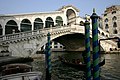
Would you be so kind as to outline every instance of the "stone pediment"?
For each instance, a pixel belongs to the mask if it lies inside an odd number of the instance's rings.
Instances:
[[[71,5],[66,5],[68,6],[63,6],[59,9],[57,10],[60,11],[66,9],[70,7],[74,8],[77,12],[80,12],[80,10],[75,7]]]

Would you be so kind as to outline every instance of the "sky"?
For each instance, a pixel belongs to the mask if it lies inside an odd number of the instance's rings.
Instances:
[[[107,8],[105,7],[109,7],[113,5],[120,5],[120,0],[0,0],[0,14],[11,14],[26,13],[41,12],[45,12],[54,11],[62,7],[63,6],[68,5],[72,5],[79,9],[80,11],[79,15],[82,17],[86,16],[84,15],[86,14],[91,15],[93,11],[93,8],[97,9],[96,10],[96,12],[100,17],[102,13],[103,14],[105,9]]]

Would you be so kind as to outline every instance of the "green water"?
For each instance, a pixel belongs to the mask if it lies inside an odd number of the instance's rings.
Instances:
[[[61,63],[58,59],[58,56],[64,56],[65,58],[70,60],[75,58],[76,59],[80,58],[81,57],[81,53],[79,52],[52,52],[52,80],[85,80],[85,72],[83,71],[78,70],[74,68],[73,68]],[[120,73],[120,63],[119,58],[120,60],[120,54],[102,54],[101,56],[105,57],[105,61],[106,61],[105,65],[100,68],[100,75],[101,80],[120,80],[120,75],[119,77]],[[45,62],[44,60],[42,61],[38,59],[35,59],[37,60],[33,60],[35,61],[30,64],[33,66],[33,70],[35,71],[39,71],[43,72],[44,76],[45,79]]]

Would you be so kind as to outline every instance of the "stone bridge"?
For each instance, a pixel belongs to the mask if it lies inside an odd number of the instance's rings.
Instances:
[[[36,52],[37,51],[41,49],[47,42],[47,33],[50,32],[51,36],[51,40],[53,40],[65,35],[72,34],[80,33],[78,34],[81,35],[81,34],[84,35],[84,27],[82,26],[76,25],[72,25],[70,26],[62,26],[58,28],[52,28],[32,31],[18,33],[5,35],[6,36],[0,36],[0,49],[1,51],[6,50],[8,50],[12,55],[17,56],[26,56],[30,55],[28,56],[35,54]],[[103,41],[101,44],[102,49],[106,51],[110,51],[110,48],[114,48],[116,47],[116,43],[112,41]],[[100,34],[99,35],[99,39],[102,38],[102,39],[107,37],[105,36],[104,36]],[[75,40],[72,38],[71,36],[71,40]],[[80,39],[84,38],[82,37],[80,38],[78,39]],[[72,45],[67,45],[70,46],[74,46]],[[73,43],[75,43],[74,41]]]
[[[51,36],[51,41],[54,40],[59,42],[66,46],[66,50],[72,51],[71,50],[79,51],[78,50],[84,50],[84,27],[83,25],[85,21],[85,19],[80,17],[78,14],[79,14],[79,10],[73,6],[69,5],[68,6],[64,6],[56,11],[50,12],[33,13],[23,14],[5,15],[1,15],[0,18],[0,51],[2,55],[7,52],[13,56],[31,56],[35,54],[38,50],[42,50],[44,46],[47,42],[47,33],[50,32]],[[110,41],[103,41],[99,44],[101,44],[101,49],[105,51],[110,51],[110,48],[115,48],[117,47],[117,43],[114,42],[109,40]],[[106,32],[99,28],[99,39],[109,38],[109,33]],[[90,24],[90,33],[92,39],[92,28]],[[68,43],[67,36],[72,36],[70,37],[69,38],[70,41]],[[89,18],[89,20],[91,24],[91,20]],[[81,35],[80,37],[76,35]],[[81,40],[81,43],[78,41]],[[74,37],[74,38],[72,37],[73,35]],[[79,43],[79,45],[77,44]],[[80,48],[81,46],[81,49]]]

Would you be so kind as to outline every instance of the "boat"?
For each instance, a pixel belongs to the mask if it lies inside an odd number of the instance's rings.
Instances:
[[[86,69],[86,65],[82,60],[81,62],[77,60],[79,60],[80,59],[75,60],[74,58],[74,61],[69,61],[64,58],[60,56],[59,55],[59,60],[64,64],[68,66],[72,67],[76,69],[85,71]],[[105,59],[103,59],[99,64],[100,67],[104,65],[105,63]]]
[[[1,71],[0,76],[1,74],[0,79],[1,80],[41,80],[42,78],[42,72],[38,72],[32,71],[32,67],[30,65],[24,64],[19,64],[21,63],[17,64],[18,63],[14,64],[8,64],[1,67]]]

